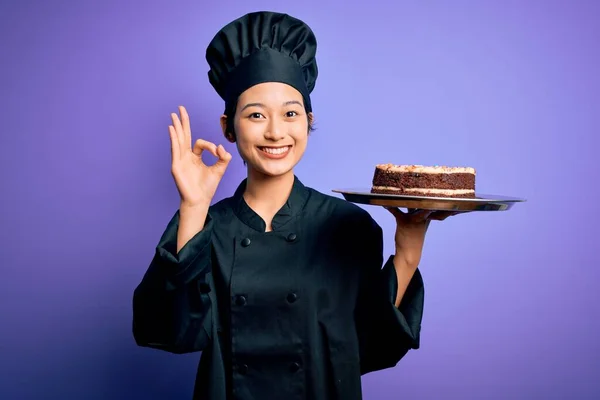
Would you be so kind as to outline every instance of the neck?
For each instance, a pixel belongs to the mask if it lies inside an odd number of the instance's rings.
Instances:
[[[273,217],[283,206],[290,196],[294,181],[294,173],[291,171],[283,175],[274,177],[261,174],[249,168],[246,186],[243,196],[247,204],[264,219],[267,224],[267,230],[270,230],[270,222]]]

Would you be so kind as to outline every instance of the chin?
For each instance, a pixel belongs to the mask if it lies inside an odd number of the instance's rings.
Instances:
[[[295,165],[275,166],[265,166],[263,165],[253,169],[266,176],[275,177],[282,176],[292,172]]]

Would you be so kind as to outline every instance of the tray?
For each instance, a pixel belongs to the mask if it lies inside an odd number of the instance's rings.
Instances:
[[[414,209],[464,211],[506,211],[512,208],[514,204],[527,201],[525,199],[508,196],[498,195],[476,194],[475,198],[455,198],[405,195],[381,194],[370,193],[370,188],[366,189],[334,189],[333,192],[342,194],[346,200],[355,203],[379,206],[405,208]]]

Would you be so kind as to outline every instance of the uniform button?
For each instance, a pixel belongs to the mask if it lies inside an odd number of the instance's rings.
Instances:
[[[291,233],[287,236],[287,240],[290,242],[292,242],[296,240],[297,236],[295,233]]]
[[[247,300],[245,296],[241,295],[237,296],[236,295],[235,304],[238,306],[243,306],[246,304]]]
[[[248,371],[248,366],[245,364],[241,364],[238,366],[238,370],[240,374],[245,375]]]
[[[290,365],[290,371],[293,373],[295,373],[299,371],[300,369],[300,365],[296,362],[295,362]]]
[[[289,293],[287,297],[287,301],[290,303],[294,303],[297,299],[298,297],[296,293]]]
[[[244,238],[241,243],[241,244],[243,247],[247,247],[251,244],[251,240],[248,238]]]

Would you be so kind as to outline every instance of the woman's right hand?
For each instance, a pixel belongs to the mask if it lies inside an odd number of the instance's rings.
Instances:
[[[181,121],[175,112],[171,114],[172,123],[169,127],[171,142],[172,165],[171,171],[181,198],[181,204],[187,207],[193,207],[201,205],[209,205],[232,157],[221,145],[217,146],[213,143],[200,139],[196,141],[192,147],[191,131],[189,117],[185,108],[180,105],[179,110],[181,117]],[[202,161],[201,154],[206,149],[218,159],[214,165],[208,166]]]

